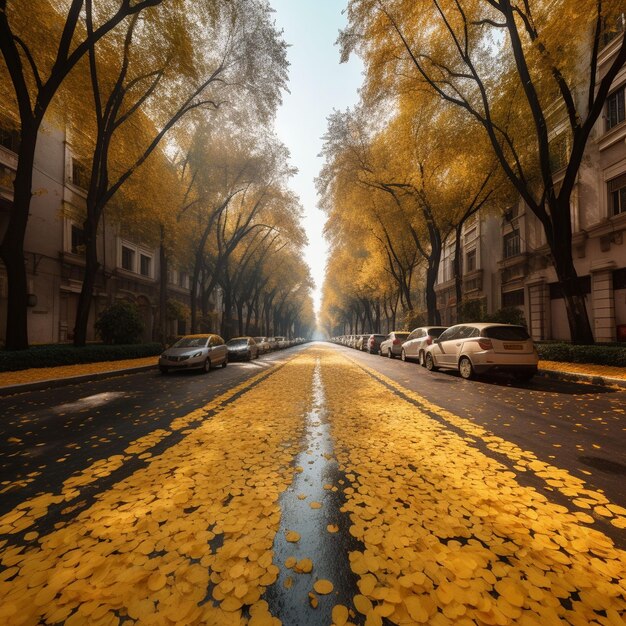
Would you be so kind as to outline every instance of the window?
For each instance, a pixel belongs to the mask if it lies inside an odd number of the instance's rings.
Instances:
[[[565,167],[568,162],[570,153],[569,136],[567,132],[561,132],[552,138],[549,142],[549,149],[550,167],[552,171],[556,171]]]
[[[606,130],[609,130],[624,121],[625,117],[625,91],[626,87],[622,87],[607,97],[606,122]]]
[[[607,185],[608,189],[609,215],[614,216],[626,212],[626,174],[622,174],[622,175],[612,180],[608,181]]]
[[[140,274],[150,277],[151,275],[151,263],[152,259],[150,257],[140,253]]]
[[[84,254],[85,248],[85,234],[83,229],[73,223],[71,226],[71,252],[74,254]]]
[[[178,286],[185,288],[187,288],[188,284],[188,276],[186,272],[179,271],[178,274]]]
[[[504,235],[503,241],[504,245],[503,250],[504,258],[510,258],[520,254],[520,237],[518,229]]]
[[[625,268],[621,268],[613,271],[613,288],[616,290],[622,289],[626,289],[626,266]]]
[[[88,189],[90,180],[90,172],[88,166],[83,162],[72,157],[72,176],[71,181],[74,185],[83,189]]]
[[[524,289],[512,291],[502,293],[502,306],[503,308],[523,306],[525,301],[524,294]]]
[[[0,145],[16,153],[19,151],[20,141],[20,133],[17,129],[13,128],[6,122],[3,119],[0,123]]]
[[[468,273],[476,270],[476,249],[472,249],[466,253],[466,273]]]
[[[126,246],[122,246],[122,268],[128,271],[135,272],[135,251],[130,248]]]
[[[613,20],[604,22],[601,36],[603,45],[606,45],[616,38],[621,33],[625,32],[626,20],[626,14],[621,13]]]

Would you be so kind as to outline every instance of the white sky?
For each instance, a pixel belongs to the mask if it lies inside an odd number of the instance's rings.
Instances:
[[[325,217],[318,209],[314,180],[323,164],[321,159],[322,137],[326,130],[326,119],[333,109],[342,110],[356,103],[358,98],[357,90],[362,80],[362,64],[354,57],[346,64],[339,64],[339,48],[334,45],[339,31],[347,23],[341,12],[346,3],[341,0],[269,0],[274,9],[277,26],[284,30],[284,39],[291,46],[288,51],[290,81],[289,86],[290,94],[284,94],[284,103],[277,115],[276,128],[277,134],[290,151],[292,164],[300,171],[291,181],[291,187],[301,200],[305,212],[304,225],[309,242],[304,255],[316,284],[314,295],[315,309],[319,310],[327,251],[327,246],[322,234]]]

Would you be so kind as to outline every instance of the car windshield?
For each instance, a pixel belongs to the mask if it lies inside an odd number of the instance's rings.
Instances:
[[[528,333],[524,327],[518,326],[495,326],[484,329],[483,335],[488,338],[504,341],[524,341],[530,338]]]
[[[210,336],[201,336],[199,337],[184,337],[178,340],[172,347],[175,348],[186,348],[205,347]]]
[[[260,343],[265,341],[265,338],[263,337],[255,337],[255,342]]]
[[[381,340],[385,338],[387,336],[383,335],[373,335],[374,338],[378,340]]]
[[[247,345],[248,340],[244,338],[240,339],[232,339],[227,342],[227,345],[232,347],[235,346],[242,346]]]
[[[395,337],[399,339],[403,339],[407,337],[408,337],[409,333],[395,333]]]
[[[431,328],[428,330],[428,334],[432,337],[434,338],[438,338],[446,328],[444,327],[440,327],[442,328]]]

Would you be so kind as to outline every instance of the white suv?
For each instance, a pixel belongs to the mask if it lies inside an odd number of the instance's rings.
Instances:
[[[469,323],[452,326],[443,332],[426,350],[426,368],[432,372],[440,368],[456,369],[465,380],[488,372],[505,371],[512,373],[520,380],[529,380],[537,373],[538,355],[532,340],[523,326],[491,323]]]

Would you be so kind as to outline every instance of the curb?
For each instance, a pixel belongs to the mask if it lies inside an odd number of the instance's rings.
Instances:
[[[589,374],[566,372],[558,370],[554,370],[538,369],[538,375],[554,380],[560,380],[572,382],[581,382],[610,387],[616,387],[626,388],[626,380],[602,376]]]
[[[123,375],[153,370],[157,370],[157,365],[147,365],[98,373],[44,380],[31,383],[24,383],[8,386],[0,386],[0,396],[9,395],[29,391],[35,391],[72,385],[84,382],[96,381]]]

